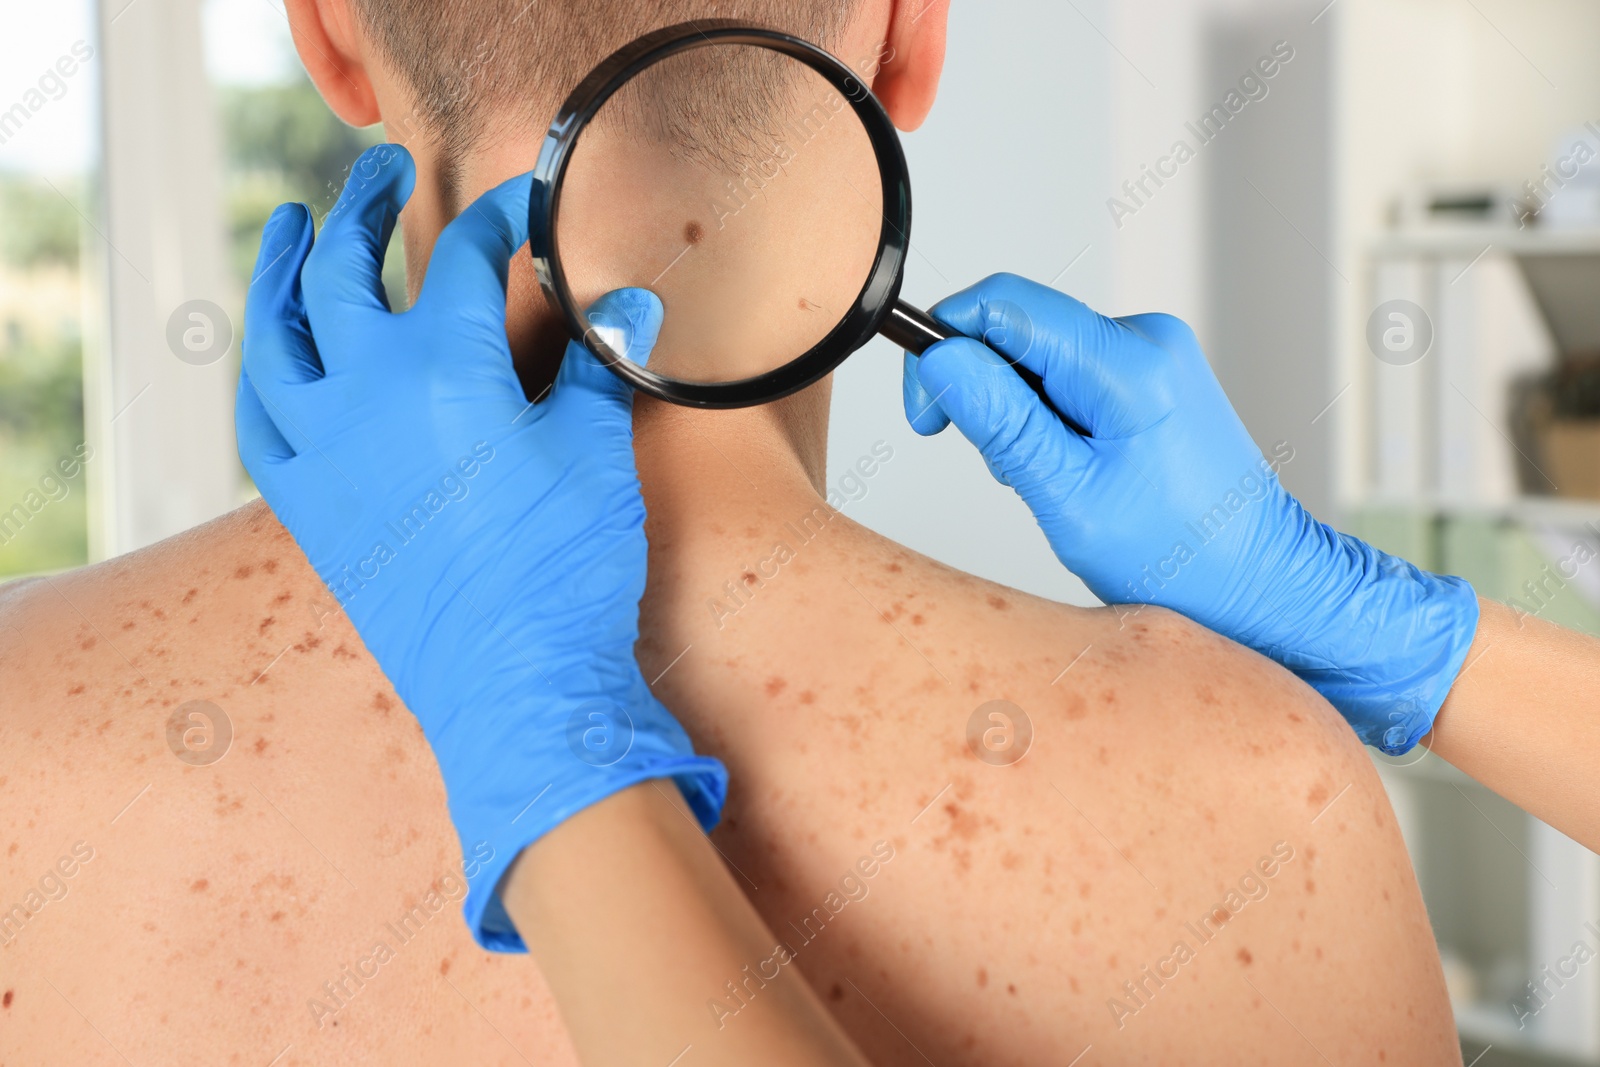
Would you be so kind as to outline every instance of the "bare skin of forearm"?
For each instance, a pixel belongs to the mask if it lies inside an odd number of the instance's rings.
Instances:
[[[775,1064],[796,1067],[867,1064],[795,969],[790,964],[751,996],[749,1007],[720,1026],[707,1002],[727,995],[726,983],[744,981],[746,966],[770,958],[777,943],[697,825],[692,822],[674,784],[666,781],[635,786],[579,813],[521,854],[502,886],[502,900],[546,978],[581,1061],[588,1067],[673,1063],[690,1045],[695,1065]]]
[[[1426,745],[1439,756],[1591,850],[1600,851],[1600,797],[1593,785],[1600,768],[1600,641],[1487,600],[1480,600],[1481,621],[1465,667],[1441,711]]]

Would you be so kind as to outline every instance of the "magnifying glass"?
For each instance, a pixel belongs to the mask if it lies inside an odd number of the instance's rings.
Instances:
[[[542,286],[577,338],[615,373],[646,394],[697,408],[737,408],[778,400],[819,380],[878,334],[917,355],[954,332],[899,298],[911,228],[911,192],[905,156],[893,123],[861,77],[840,59],[796,36],[729,20],[699,20],[662,29],[636,40],[604,60],[567,98],[548,131],[534,174],[530,211],[531,251]],[[606,293],[625,287],[649,288],[665,305],[665,322],[645,367],[612,348],[613,334],[590,323],[585,309]],[[1017,367],[1038,390],[1038,378]]]

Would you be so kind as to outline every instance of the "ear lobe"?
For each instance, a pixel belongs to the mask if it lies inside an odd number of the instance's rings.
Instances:
[[[333,112],[344,122],[355,127],[370,126],[382,120],[376,92],[367,70],[363,38],[348,0],[284,0],[295,48],[315,87]]]
[[[887,37],[888,51],[887,58],[873,84],[874,92],[898,128],[909,133],[921,126],[931,109],[937,93],[945,58],[950,0],[895,0]]]

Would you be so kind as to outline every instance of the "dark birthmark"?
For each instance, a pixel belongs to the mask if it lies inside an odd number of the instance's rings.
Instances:
[[[705,231],[702,225],[697,221],[691,220],[686,225],[684,232],[684,236],[687,242],[691,245],[699,245],[704,239],[705,235]]]

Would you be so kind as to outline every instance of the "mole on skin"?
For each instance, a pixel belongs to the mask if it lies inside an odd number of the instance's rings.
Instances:
[[[684,233],[685,239],[692,245],[698,245],[703,241],[705,234],[704,227],[697,221],[690,220],[686,225]]]

